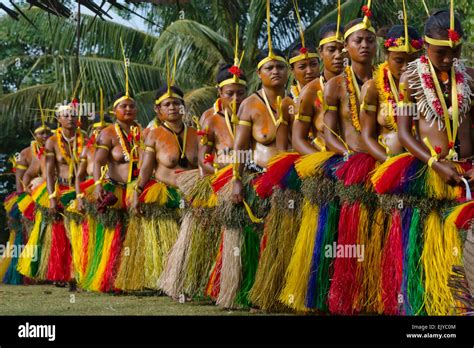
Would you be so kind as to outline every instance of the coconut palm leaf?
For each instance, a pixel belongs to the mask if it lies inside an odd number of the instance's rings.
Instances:
[[[233,56],[232,46],[229,41],[208,27],[194,21],[188,20],[179,20],[170,25],[159,37],[153,49],[153,62],[156,66],[165,67],[167,54],[171,62],[175,53],[179,56],[176,78],[177,84],[185,90],[188,90],[211,84],[216,73],[216,69],[220,63],[231,61]]]
[[[208,109],[213,106],[216,99],[216,87],[204,87],[202,88],[196,89],[190,92],[185,95],[185,102],[187,110],[187,114],[185,120],[188,125],[194,125],[192,121],[192,116],[197,116],[198,118]]]

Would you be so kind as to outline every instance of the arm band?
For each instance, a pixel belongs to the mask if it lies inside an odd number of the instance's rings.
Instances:
[[[150,146],[146,146],[145,148],[145,152],[156,153],[156,151],[154,147]]]
[[[252,123],[248,121],[242,120],[240,120],[236,123],[239,125],[251,127],[252,125]]]
[[[295,117],[295,121],[296,120],[304,122],[311,123],[312,119],[312,117],[310,116],[306,116],[299,114],[298,113]]]
[[[372,112],[376,112],[377,110],[377,106],[375,105],[366,104],[366,102],[364,101],[361,106],[361,110],[371,111]]]
[[[337,106],[333,106],[329,105],[326,104],[324,109],[325,109],[326,112],[328,110],[333,111],[337,111],[338,109],[338,107]]]
[[[106,149],[104,150],[110,151],[110,148],[106,145],[100,145],[96,144],[95,147],[98,149]]]

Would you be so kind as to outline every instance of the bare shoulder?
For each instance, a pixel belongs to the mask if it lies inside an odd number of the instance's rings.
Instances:
[[[294,106],[294,102],[291,97],[286,96],[288,97],[285,97],[282,101],[282,108],[287,108],[291,106]]]
[[[374,100],[378,95],[378,93],[375,81],[374,79],[369,79],[371,80],[366,81],[362,87],[361,90],[361,95],[363,95],[367,97],[372,100]]]
[[[29,146],[20,151],[20,156],[25,157],[29,156],[30,155],[32,151],[31,146]]]
[[[210,116],[214,115],[214,107],[212,107],[208,109],[201,115],[200,119],[200,123],[202,127],[207,118],[212,117]]]
[[[320,83],[319,78],[318,78],[305,85],[303,88],[300,94],[300,99],[310,98],[314,98],[317,94],[318,90],[320,90]]]
[[[187,129],[188,134],[194,136],[196,136],[197,132],[197,129],[196,128],[192,126],[188,126]]]

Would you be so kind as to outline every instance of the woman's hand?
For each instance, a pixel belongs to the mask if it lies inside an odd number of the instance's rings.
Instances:
[[[242,202],[243,200],[243,185],[241,181],[242,180],[233,180],[232,187],[232,194],[231,199],[234,204],[238,204]]]

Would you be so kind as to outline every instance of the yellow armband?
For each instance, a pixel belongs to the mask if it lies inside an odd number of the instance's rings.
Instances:
[[[18,164],[14,167],[21,170],[27,170],[28,168],[27,166],[19,164]]]
[[[325,111],[329,110],[332,111],[336,111],[338,110],[338,106],[333,106],[325,104],[324,109]]]
[[[362,110],[364,110],[368,111],[375,112],[377,111],[377,107],[376,105],[372,105],[368,104],[364,101],[361,105],[360,107],[362,112]]]
[[[110,148],[106,145],[100,145],[96,144],[95,147],[98,149],[106,149],[104,150],[110,151]]]
[[[298,113],[295,117],[295,121],[296,120],[304,122],[311,123],[312,119],[312,117],[311,116],[307,116],[299,114]]]
[[[251,127],[252,125],[252,123],[248,121],[242,120],[238,120],[237,124],[239,125]]]
[[[156,151],[154,147],[150,146],[146,146],[145,148],[145,152],[156,153]]]

